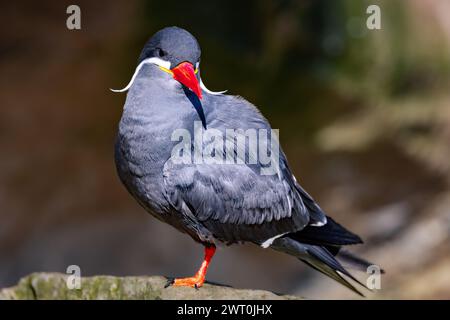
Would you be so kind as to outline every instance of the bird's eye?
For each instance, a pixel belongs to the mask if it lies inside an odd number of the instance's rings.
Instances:
[[[162,57],[166,56],[167,54],[167,52],[160,48],[156,48],[156,52],[157,56]]]

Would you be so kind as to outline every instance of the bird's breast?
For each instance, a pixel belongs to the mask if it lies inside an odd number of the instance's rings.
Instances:
[[[119,129],[116,142],[115,153],[116,165],[119,177],[130,193],[147,209],[153,213],[163,213],[167,212],[170,205],[166,202],[163,173],[164,164],[171,156],[172,151],[177,142],[172,140],[173,132],[180,128],[186,128],[185,121],[177,120],[175,115],[170,118],[162,119],[160,115],[156,115],[141,113],[132,113],[124,112],[119,125]]]

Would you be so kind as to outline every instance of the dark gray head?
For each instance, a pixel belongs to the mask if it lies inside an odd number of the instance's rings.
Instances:
[[[148,40],[143,49],[139,58],[139,63],[145,59],[153,57],[159,58],[170,62],[172,68],[183,62],[189,62],[195,66],[199,62],[201,53],[200,47],[194,36],[184,29],[176,27],[167,27],[157,32]]]
[[[205,87],[200,77],[199,67],[201,50],[197,40],[186,30],[176,27],[167,27],[157,32],[148,40],[143,49],[139,58],[139,62],[134,74],[128,85],[124,88],[119,90],[112,90],[115,92],[123,92],[130,88],[143,65],[148,64],[153,64],[159,66],[163,72],[170,73],[176,81],[180,82],[185,87],[191,90],[200,99],[202,99],[202,91],[212,94],[221,94],[225,92],[212,92]]]

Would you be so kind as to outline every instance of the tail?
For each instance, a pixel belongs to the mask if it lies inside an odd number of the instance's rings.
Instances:
[[[364,271],[372,264],[340,248],[343,245],[362,243],[362,240],[356,235],[347,230],[327,216],[327,223],[322,227],[309,226],[298,232],[289,234],[274,240],[270,247],[275,250],[284,252],[296,257],[311,267],[333,279],[351,290],[357,294],[364,297],[364,295],[351,284],[345,277],[349,278],[357,283],[361,286],[369,290],[366,286],[349,273],[338,260],[339,259],[352,267]]]
[[[375,264],[373,263],[368,261],[360,257],[359,257],[348,251],[343,249],[340,249],[336,256],[341,263],[349,268],[354,269],[360,271],[367,272],[368,268],[373,265]],[[383,274],[386,272],[382,269],[379,271]]]

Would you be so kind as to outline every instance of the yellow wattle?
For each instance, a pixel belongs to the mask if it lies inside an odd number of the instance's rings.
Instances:
[[[163,71],[172,75],[173,75],[173,72],[169,69],[165,68],[161,66],[158,67]],[[195,75],[196,74],[198,73],[198,69],[197,67],[194,71]]]

